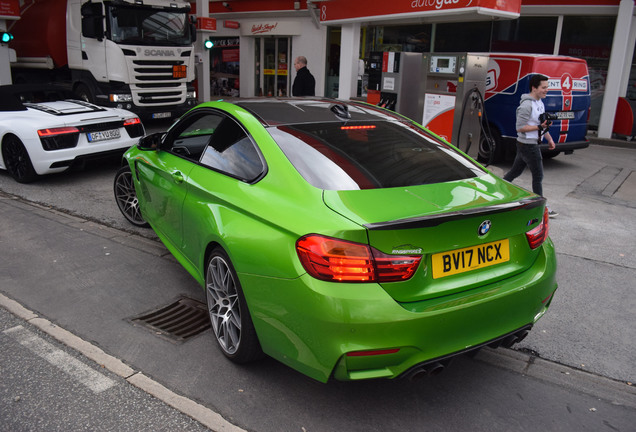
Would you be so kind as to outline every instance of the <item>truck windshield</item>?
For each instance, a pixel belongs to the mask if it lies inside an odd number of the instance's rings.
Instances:
[[[192,39],[186,9],[159,9],[140,6],[116,5],[111,4],[108,8],[109,38],[114,42],[121,44],[145,45],[184,46],[191,45]]]

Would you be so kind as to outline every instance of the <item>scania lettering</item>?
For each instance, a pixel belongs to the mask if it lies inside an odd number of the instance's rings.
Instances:
[[[11,24],[10,31],[16,36],[10,45],[16,52],[17,61],[11,64],[14,83],[37,82],[53,82],[67,84],[80,99],[100,105],[131,110],[143,118],[176,117],[197,104],[194,86],[194,51],[195,29],[189,18],[190,4],[182,1],[154,0],[114,0],[110,1],[76,0],[34,0],[21,3],[21,18]]]
[[[175,56],[175,52],[171,50],[145,50],[145,55],[148,56]]]

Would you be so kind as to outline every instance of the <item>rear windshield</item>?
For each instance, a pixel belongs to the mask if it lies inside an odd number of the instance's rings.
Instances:
[[[390,188],[439,183],[475,177],[484,173],[480,168],[449,147],[439,142],[416,127],[398,122],[379,121],[373,122],[342,123],[338,122],[287,125],[267,129],[290,161],[307,182],[318,188],[328,190],[348,190]]]

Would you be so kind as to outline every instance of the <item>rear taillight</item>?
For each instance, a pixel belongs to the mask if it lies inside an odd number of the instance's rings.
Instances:
[[[67,134],[79,133],[79,129],[75,127],[60,127],[58,128],[53,128],[38,130],[38,134],[41,138]]]
[[[535,249],[542,245],[548,237],[549,231],[549,215],[547,207],[545,207],[544,212],[543,219],[541,223],[536,227],[530,231],[526,232],[526,236],[531,249]]]
[[[296,250],[303,266],[310,275],[321,280],[340,282],[387,282],[407,280],[414,274],[421,260],[421,256],[387,255],[367,245],[313,234],[304,236],[297,241]]]
[[[56,150],[67,148],[72,148],[76,146],[78,141],[80,130],[75,127],[60,127],[56,128],[51,128],[38,130],[37,132],[42,144],[43,149],[47,151]]]
[[[124,126],[139,124],[141,123],[141,120],[139,118],[135,117],[136,118],[131,118],[124,121]]]
[[[124,127],[131,138],[140,137],[144,135],[144,129],[140,119],[137,117],[133,117],[135,118],[130,118],[124,121]]]

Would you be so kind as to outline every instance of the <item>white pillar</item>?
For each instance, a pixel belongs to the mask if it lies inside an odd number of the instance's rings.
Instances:
[[[348,100],[352,97],[356,97],[357,91],[358,63],[360,52],[360,23],[342,24],[341,35],[341,48],[339,78],[339,88],[338,99]]]
[[[249,97],[258,96],[257,92],[259,87],[256,83],[256,72],[260,66],[256,64],[256,61],[260,62],[260,59],[256,60],[254,55],[256,51],[256,38],[252,37],[248,37],[240,36],[240,49],[239,54],[240,60],[239,64],[240,74],[240,97]]]
[[[206,102],[211,100],[210,75],[210,54],[208,50],[206,50],[203,44],[204,40],[208,39],[210,35],[210,32],[197,30],[197,40],[194,46],[194,52],[204,61],[196,64],[197,81],[198,85],[197,90],[197,95],[199,102]],[[196,0],[196,8],[197,16],[202,17],[209,18],[209,0]]]
[[[600,117],[598,133],[598,138],[611,138],[615,116],[617,103],[620,93],[620,89],[622,80],[623,66],[626,59],[632,56],[634,45],[628,46],[628,42],[630,39],[630,29],[633,20],[634,6],[634,0],[621,0],[618,13],[610,58],[603,102]]]
[[[557,22],[557,28],[555,37],[555,41],[553,51],[553,55],[559,55],[561,38],[563,26],[564,16],[559,14]]]
[[[0,44],[0,85],[5,85],[12,84],[11,72],[10,67],[10,50],[7,44]],[[6,20],[0,18],[0,31],[5,32],[7,29],[7,25]]]

